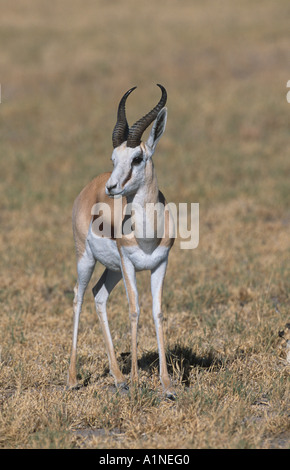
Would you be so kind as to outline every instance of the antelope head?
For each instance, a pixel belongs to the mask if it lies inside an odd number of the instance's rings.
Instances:
[[[119,104],[117,116],[117,122],[114,128],[112,136],[113,146],[112,160],[114,167],[110,177],[106,184],[106,194],[110,196],[127,196],[136,193],[139,187],[146,184],[146,168],[154,153],[157,144],[165,129],[167,117],[167,109],[164,107],[167,99],[167,94],[165,89],[162,85],[158,84],[162,92],[160,100],[154,108],[129,128],[126,117],[125,106],[127,98],[136,87],[133,87],[124,94]],[[146,144],[141,141],[142,134],[154,120],[155,120]]]

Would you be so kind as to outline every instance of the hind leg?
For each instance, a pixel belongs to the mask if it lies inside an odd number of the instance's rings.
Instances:
[[[158,346],[159,356],[159,363],[160,377],[163,388],[168,398],[173,399],[176,395],[171,383],[167,368],[164,340],[163,325],[163,318],[161,306],[163,284],[167,265],[167,261],[164,261],[151,272],[151,288],[153,303],[153,316],[156,330]]]
[[[77,351],[77,343],[79,320],[80,315],[82,307],[83,300],[86,289],[92,275],[95,265],[96,261],[86,253],[82,257],[78,262],[77,267],[78,275],[78,279],[74,289],[74,294],[73,309],[74,313],[73,328],[73,333],[72,346],[70,360],[70,364],[68,373],[67,386],[70,388],[77,386],[76,363]]]
[[[116,387],[124,387],[126,384],[126,380],[121,372],[116,359],[111,335],[108,322],[106,307],[107,301],[110,293],[122,277],[121,272],[117,272],[106,269],[96,285],[94,286],[93,291],[97,313],[101,324],[102,332],[104,337],[106,349],[109,361],[110,371],[111,374],[114,378]]]

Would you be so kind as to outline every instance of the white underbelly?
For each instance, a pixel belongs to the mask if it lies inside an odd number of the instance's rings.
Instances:
[[[109,269],[115,271],[121,271],[121,258],[118,250],[116,240],[98,236],[90,228],[87,239],[93,257]],[[147,270],[151,270],[155,268],[168,257],[169,249],[165,246],[157,246],[152,253],[146,253],[137,243],[134,245],[121,247],[124,258],[129,258],[137,271]]]
[[[168,254],[168,249],[165,247],[158,247],[150,254],[145,253],[138,245],[136,246],[128,247],[124,248],[126,255],[130,260],[134,266],[137,271],[147,270],[151,270],[155,268],[163,261],[167,258]]]
[[[93,256],[96,260],[100,262],[109,269],[115,271],[121,271],[121,261],[118,249],[115,241],[111,239],[102,237],[95,235],[90,229],[87,240]]]

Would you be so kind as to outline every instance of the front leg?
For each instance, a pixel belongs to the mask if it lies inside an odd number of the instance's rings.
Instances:
[[[158,345],[159,357],[159,363],[160,379],[164,390],[168,398],[175,398],[175,392],[172,387],[170,378],[168,373],[166,359],[164,342],[163,323],[163,316],[161,308],[162,298],[163,285],[167,266],[167,260],[161,263],[161,264],[151,271],[151,288],[153,303],[153,315],[156,331]]]
[[[137,353],[137,332],[139,316],[140,312],[138,298],[138,293],[137,288],[135,267],[129,259],[128,257],[124,256],[121,248],[120,252],[121,256],[121,262],[123,278],[127,295],[129,306],[129,314],[131,326],[131,380],[132,384],[138,384],[138,376]]]

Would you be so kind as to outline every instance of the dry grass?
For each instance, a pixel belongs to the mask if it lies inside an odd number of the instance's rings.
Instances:
[[[1,3],[0,36],[1,40],[0,171],[1,264],[0,285],[0,446],[8,448],[69,448],[73,447],[126,448],[289,448],[289,367],[278,333],[289,319],[289,168],[289,105],[286,100],[286,86],[289,76],[289,2],[269,0],[262,2],[161,1],[144,2],[137,7],[135,2],[75,1],[49,2],[30,0],[22,4]],[[170,202],[200,202],[200,245],[195,251],[180,251],[178,240],[172,249],[164,294],[168,362],[178,395],[176,402],[165,401],[159,387],[157,349],[151,310],[148,273],[139,273],[141,312],[139,342],[140,390],[126,394],[116,393],[110,376],[103,341],[89,288],[81,319],[79,343],[79,377],[84,386],[79,391],[65,391],[72,326],[72,290],[76,276],[70,217],[74,197],[93,176],[110,168],[111,136],[119,95],[137,83],[139,92],[131,98],[128,113],[130,123],[160,96],[155,82],[164,84],[168,91],[169,122],[155,159],[160,185]],[[125,289],[120,283],[109,300],[109,318],[118,357],[126,375],[129,371],[130,334]],[[94,279],[103,271],[98,265]]]

